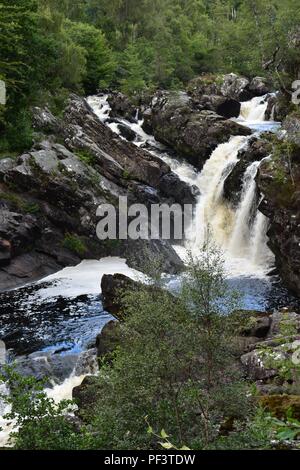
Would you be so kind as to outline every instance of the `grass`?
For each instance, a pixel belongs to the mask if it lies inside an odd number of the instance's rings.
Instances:
[[[19,196],[17,194],[5,192],[1,192],[0,195],[0,199],[3,199],[13,204],[14,207],[22,211],[23,212],[31,214],[35,214],[39,212],[40,211],[40,207],[37,203],[25,201]]]
[[[81,256],[82,256],[86,253],[87,249],[86,245],[84,243],[80,238],[75,235],[68,233],[66,233],[63,242],[63,246],[73,252]]]
[[[90,166],[93,166],[96,162],[96,157],[89,152],[89,151],[85,149],[80,149],[82,150],[76,150],[76,154],[81,161],[86,164]]]

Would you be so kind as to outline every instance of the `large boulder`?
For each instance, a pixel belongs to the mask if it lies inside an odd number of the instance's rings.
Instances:
[[[265,120],[283,121],[290,112],[291,104],[291,97],[288,93],[279,92],[278,93],[271,95],[269,99],[265,115]]]
[[[97,357],[102,357],[113,352],[120,343],[120,335],[121,333],[120,328],[120,324],[117,322],[112,320],[106,324],[103,328],[101,332],[96,339]]]
[[[270,220],[270,224],[268,234],[269,242],[269,246],[275,255],[276,262],[276,266],[285,285],[297,295],[300,296],[300,193],[299,189],[300,175],[300,147],[283,141],[274,142],[274,147],[276,155],[272,158],[263,162],[260,166],[257,179],[258,187],[264,198],[259,207],[260,211]]]
[[[188,95],[182,92],[158,92],[153,101],[151,117],[151,125],[154,131],[154,135],[156,139],[174,149],[196,167],[201,169],[215,148],[220,144],[229,140],[230,136],[235,135],[251,135],[251,130],[230,120],[226,120],[212,111],[207,110],[199,111]]]
[[[105,275],[102,277],[101,284],[102,300],[103,308],[110,313],[119,320],[124,320],[124,315],[121,296],[122,296],[122,291],[132,291],[141,287],[141,283],[133,280],[124,275],[120,274],[115,274],[113,275]],[[111,324],[109,328],[113,326]]]
[[[248,141],[247,145],[238,152],[238,160],[226,178],[224,182],[223,194],[226,200],[228,200],[233,206],[237,207],[239,203],[244,182],[244,176],[246,171],[250,164],[263,159],[268,156],[268,150],[269,146],[266,140],[253,137]]]
[[[129,97],[120,92],[111,92],[108,96],[108,102],[111,108],[110,115],[112,117],[123,117],[130,122],[136,122],[137,114],[137,108],[129,98]]]
[[[241,77],[233,73],[229,73],[223,77],[223,82],[220,89],[223,96],[240,101],[247,101],[251,99],[254,95],[249,91],[249,85],[250,83],[248,79],[244,77]]]

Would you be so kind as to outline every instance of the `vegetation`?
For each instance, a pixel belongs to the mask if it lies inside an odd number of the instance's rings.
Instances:
[[[83,256],[87,250],[86,246],[82,240],[73,234],[67,233],[64,238],[63,245],[64,247],[77,254],[80,256]]]
[[[18,0],[1,0],[0,5],[0,78],[6,82],[8,94],[7,106],[0,105],[0,151],[21,151],[31,146],[32,137],[30,106],[34,104],[47,104],[56,114],[60,114],[69,91],[92,94],[100,87],[120,88],[128,94],[135,94],[156,87],[178,88],[197,75],[203,73],[218,74],[231,71],[251,76],[264,74],[276,79],[281,87],[290,89],[291,81],[297,77],[300,62],[299,49],[294,47],[299,41],[298,27],[300,16],[297,0],[107,0]],[[258,39],[255,47],[250,47],[254,36]]]
[[[11,435],[11,443],[18,449],[160,449],[268,449],[290,440],[294,442],[300,432],[300,422],[292,416],[292,409],[287,409],[286,415],[272,416],[259,407],[255,389],[250,382],[245,381],[235,364],[238,352],[235,348],[234,336],[249,326],[247,317],[236,313],[237,295],[229,289],[224,276],[222,257],[215,248],[207,246],[201,258],[190,257],[187,274],[181,291],[176,297],[164,288],[164,282],[158,272],[158,267],[152,264],[147,271],[152,275],[152,284],[133,289],[120,291],[120,300],[123,306],[124,320],[118,325],[119,346],[100,361],[100,372],[93,381],[88,396],[94,397],[81,404],[80,412],[81,424],[79,428],[69,415],[76,404],[70,400],[57,404],[43,392],[44,383],[31,378],[22,377],[9,367],[4,368],[0,380],[7,384],[11,393],[1,397],[12,407],[6,418],[15,421],[18,427]]]

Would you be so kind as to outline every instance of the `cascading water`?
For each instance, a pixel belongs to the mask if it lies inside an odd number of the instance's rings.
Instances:
[[[251,218],[253,221],[253,213],[256,196],[256,185],[255,178],[260,162],[253,162],[247,169],[245,173],[241,197],[241,201],[235,215],[235,221],[229,245],[229,252],[233,255],[244,256],[242,255],[248,254],[249,250],[251,233],[250,229],[251,225]]]
[[[239,119],[243,119],[248,122],[261,122],[265,121],[265,114],[268,103],[267,95],[262,97],[254,97],[252,100],[241,103],[241,109]]]
[[[208,233],[221,248],[224,253],[229,274],[235,276],[256,275],[264,276],[271,266],[273,261],[273,256],[267,246],[267,220],[257,210],[257,200],[255,177],[260,162],[251,163],[244,176],[243,189],[239,206],[235,210],[223,197],[224,181],[238,160],[238,152],[247,144],[249,137],[240,136],[232,137],[227,143],[219,145],[214,151],[199,174],[192,166],[169,155],[167,149],[142,129],[143,120],[131,123],[124,119],[117,118],[116,122],[106,122],[112,130],[120,135],[118,124],[124,124],[136,133],[136,137],[134,143],[138,146],[146,146],[148,151],[164,160],[179,177],[184,181],[199,188],[200,196],[195,211],[195,221],[188,232],[187,237],[186,248],[196,254],[200,252]],[[278,128],[278,123],[264,121],[270,95],[260,97],[256,97],[247,102],[241,103],[241,111],[237,121],[251,127],[256,131],[268,129],[272,130]],[[107,96],[101,97],[89,97],[87,101],[103,122],[107,121],[109,112],[107,112]],[[185,252],[176,248],[179,254],[184,256]]]

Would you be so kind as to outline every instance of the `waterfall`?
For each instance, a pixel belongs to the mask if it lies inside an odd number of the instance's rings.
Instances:
[[[254,97],[252,100],[241,103],[241,109],[239,119],[242,119],[246,121],[253,122],[261,122],[265,121],[265,113],[267,109],[268,103],[268,98],[267,100],[268,95],[260,97]]]
[[[239,151],[246,143],[249,138],[242,136],[231,137],[229,142],[219,145],[212,154],[210,158],[205,164],[201,173],[194,182],[198,187],[201,193],[196,209],[196,227],[192,227],[188,236],[187,247],[195,253],[199,252],[204,243],[209,229],[210,232],[215,241],[222,247],[225,243],[232,224],[234,213],[230,206],[223,199],[223,190],[224,182],[230,170],[237,161]]]
[[[195,254],[199,253],[207,237],[208,233],[224,252],[225,260],[229,267],[229,274],[236,275],[265,275],[272,263],[274,257],[267,246],[267,231],[268,221],[257,209],[255,178],[259,164],[258,162],[251,164],[246,171],[243,180],[243,186],[240,204],[236,210],[223,197],[224,181],[237,162],[239,150],[247,144],[249,137],[239,136],[232,137],[229,142],[219,145],[212,153],[200,173],[186,162],[178,160],[169,154],[167,149],[142,129],[143,120],[132,123],[123,118],[119,118],[114,122],[107,122],[108,126],[119,135],[118,123],[124,124],[136,133],[134,144],[138,146],[145,146],[149,152],[160,158],[170,166],[171,170],[175,173],[184,181],[199,188],[200,194],[195,211],[195,219],[186,236],[185,248],[190,250]],[[265,115],[270,95],[256,97],[247,102],[241,103],[240,116],[235,120],[252,128],[255,132],[259,131],[276,130],[279,123],[265,121]],[[87,101],[104,123],[108,119],[109,107],[107,101],[107,96],[101,97],[89,97]],[[178,254],[184,258],[186,251],[181,247]]]
[[[256,200],[256,184],[255,179],[258,167],[260,162],[253,162],[247,169],[244,176],[243,187],[241,197],[241,201],[235,215],[235,222],[229,246],[229,253],[240,256],[248,252],[251,235],[250,230],[254,207]]]

